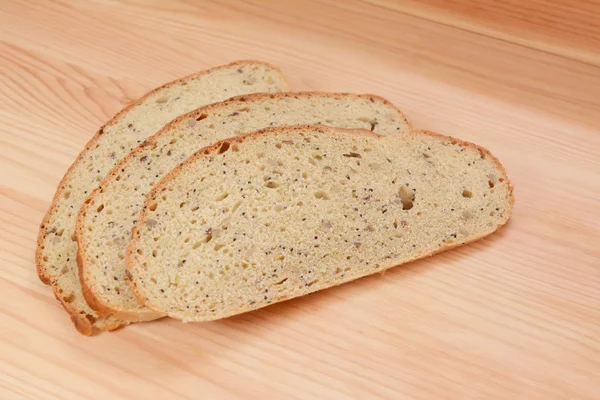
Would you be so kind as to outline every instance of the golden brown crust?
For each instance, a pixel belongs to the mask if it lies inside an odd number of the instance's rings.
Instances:
[[[200,115],[218,111],[234,103],[252,101],[257,102],[265,99],[308,98],[321,96],[339,99],[353,98],[368,99],[372,102],[378,101],[395,110],[402,118],[405,124],[410,128],[410,124],[406,117],[398,108],[385,98],[376,95],[366,94],[311,92],[283,92],[270,94],[262,93],[247,94],[234,97],[219,103],[210,104],[179,116],[167,124],[158,132],[147,139],[118,162],[107,174],[100,183],[90,194],[80,209],[76,221],[75,235],[78,243],[78,261],[79,275],[85,298],[91,308],[101,315],[109,315],[120,316],[125,319],[129,319],[128,316],[134,316],[134,319],[142,318],[145,320],[156,319],[144,314],[129,312],[111,307],[95,294],[85,277],[86,266],[90,265],[85,254],[86,245],[85,240],[85,235],[81,233],[84,228],[84,216],[93,200],[105,184],[119,175],[121,169],[147,147],[157,142],[159,138],[167,134],[175,127],[185,123],[188,119],[196,118]],[[271,132],[279,128],[268,128],[252,134],[259,134],[259,132]],[[228,139],[218,143],[220,145]],[[210,146],[202,150],[212,147]]]
[[[89,306],[101,317],[110,317],[122,319],[126,321],[133,321],[140,322],[156,320],[165,316],[164,313],[157,312],[153,313],[117,312],[106,306],[98,298],[90,288],[86,281],[84,282],[82,267],[83,265],[80,253],[78,250],[77,257],[77,262],[79,271],[79,275],[82,282],[82,292],[85,299]]]
[[[69,315],[72,322],[79,333],[86,336],[91,336],[96,332],[96,328],[102,331],[110,331],[115,330],[129,323],[117,320],[113,318],[107,318],[102,320],[97,327],[94,325],[97,321],[95,318],[80,314],[71,304],[65,301],[61,295],[60,288],[53,288],[53,293],[55,297],[61,304],[65,310]]]
[[[398,137],[390,136],[381,136],[369,131],[357,129],[344,129],[310,125],[299,125],[301,126],[268,128],[245,135],[224,140],[199,150],[163,177],[148,194],[137,225],[132,229],[132,238],[127,247],[125,260],[127,265],[127,279],[132,290],[140,302],[150,309],[161,312],[146,302],[143,296],[139,291],[133,277],[135,265],[132,259],[134,250],[140,237],[139,227],[143,225],[147,218],[145,211],[150,204],[155,200],[159,192],[164,190],[169,181],[175,178],[183,168],[199,159],[219,151],[223,143],[241,143],[269,133],[274,135],[297,130],[302,131],[311,130],[312,132],[343,131],[350,133],[372,135],[379,137],[385,140],[393,140]],[[491,231],[473,236],[464,241],[451,243],[426,253],[420,254],[413,258],[399,263],[393,262],[368,275],[371,275],[401,265],[438,254],[456,247],[474,242],[495,232],[506,224],[511,215],[514,202],[513,187],[509,180],[505,169],[498,159],[486,149],[476,144],[430,131],[424,130],[411,130],[410,135],[428,135],[453,144],[459,144],[464,147],[472,148],[480,152],[483,157],[489,157],[502,173],[504,181],[507,185],[509,195],[507,212],[502,221]],[[206,320],[226,318],[242,312],[251,311],[268,306],[266,304],[252,310],[241,310]],[[353,277],[340,281],[328,287],[337,286],[367,276]],[[277,303],[301,296],[299,294],[279,297]],[[173,318],[180,319],[178,315],[168,315]],[[309,291],[301,295],[307,295]]]
[[[134,107],[138,105],[157,92],[163,90],[181,82],[194,79],[212,72],[216,70],[230,68],[238,65],[255,64],[260,64],[276,71],[281,71],[276,67],[266,62],[250,60],[239,60],[226,65],[216,67],[209,69],[172,81],[150,91],[140,98],[130,103],[99,129],[86,145],[69,168],[61,180],[53,197],[49,208],[41,221],[37,239],[35,258],[36,268],[38,276],[42,282],[48,285],[52,284],[52,276],[48,272],[45,267],[43,259],[44,255],[44,240],[49,232],[44,229],[56,211],[57,205],[61,197],[73,170],[94,146],[102,135],[105,128],[115,123],[124,114]],[[61,289],[54,285],[52,285],[55,296],[61,303],[65,309],[70,315],[78,331],[86,336],[92,334],[92,323],[87,318],[78,314],[74,307],[64,301],[60,293]],[[116,329],[115,324],[109,323],[106,327]]]

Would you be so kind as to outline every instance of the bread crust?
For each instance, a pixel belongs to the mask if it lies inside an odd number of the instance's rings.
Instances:
[[[395,110],[410,131],[411,126],[406,116],[392,103],[383,97],[371,94],[333,93],[311,91],[307,92],[255,93],[237,96],[221,102],[204,106],[185,114],[181,115],[170,122],[154,135],[148,138],[117,163],[88,197],[79,211],[76,223],[75,234],[78,245],[78,255],[77,259],[80,279],[86,301],[101,316],[113,315],[127,320],[138,321],[147,321],[162,317],[164,313],[140,313],[113,307],[103,301],[101,297],[97,296],[87,278],[86,270],[91,264],[86,256],[85,250],[87,246],[83,232],[85,228],[84,220],[85,214],[98,193],[106,183],[113,180],[120,172],[122,167],[126,165],[147,147],[156,143],[159,138],[169,133],[174,127],[186,123],[187,120],[224,109],[232,104],[242,102],[256,102],[269,99],[273,100],[291,98],[301,99],[315,97],[328,97],[341,100],[346,99],[362,99],[379,102]],[[252,134],[259,134],[273,131],[278,128],[267,128]],[[226,140],[216,144],[221,145]]]
[[[372,132],[360,129],[344,129],[310,125],[301,125],[293,127],[280,127],[263,129],[249,134],[227,139],[216,143],[199,150],[163,177],[148,194],[138,222],[132,231],[132,238],[127,247],[125,258],[127,266],[126,276],[129,284],[140,303],[157,312],[161,312],[149,303],[139,291],[134,278],[136,266],[133,256],[134,250],[140,238],[139,227],[143,225],[147,219],[146,210],[166,185],[178,175],[180,171],[200,158],[207,157],[219,150],[223,144],[238,144],[267,134],[276,135],[284,132],[297,131],[316,133],[323,133],[327,131],[343,131],[352,134],[359,134],[375,136],[383,140],[395,140],[398,136],[382,136]],[[341,279],[337,283],[326,287],[329,288],[384,271],[391,268],[435,255],[453,248],[474,242],[495,232],[506,224],[511,215],[515,200],[513,192],[514,188],[507,175],[506,170],[499,160],[483,147],[476,144],[427,130],[411,129],[409,135],[426,135],[438,138],[445,141],[474,149],[492,160],[502,174],[502,178],[507,185],[508,189],[507,210],[501,222],[492,231],[471,237],[464,241],[448,244],[428,253],[424,253],[402,262],[391,261],[372,273],[364,276]],[[252,311],[268,306],[267,304],[248,310],[237,310],[210,318],[203,319],[198,321],[207,321],[225,318],[247,311]],[[300,295],[296,294],[275,298],[273,304],[308,294],[314,291],[309,290]],[[177,315],[167,314],[170,318],[183,319]]]
[[[44,241],[49,233],[45,228],[51,218],[56,212],[57,206],[59,202],[74,169],[84,158],[99,140],[105,128],[114,124],[125,114],[133,108],[139,105],[148,98],[160,91],[182,82],[191,80],[213,72],[217,70],[225,69],[243,65],[253,64],[262,65],[280,73],[280,69],[266,62],[251,60],[238,60],[225,65],[219,66],[205,70],[174,80],[152,90],[147,93],[138,99],[130,103],[100,128],[96,133],[88,142],[84,148],[78,155],[61,180],[53,197],[49,208],[41,221],[37,239],[35,258],[36,268],[39,279],[46,285],[52,285],[53,291],[55,296],[59,301],[70,316],[77,330],[84,335],[91,335],[93,331],[93,326],[98,320],[90,321],[89,317],[79,314],[78,310],[63,299],[61,293],[62,289],[53,284],[53,278],[50,272],[46,270],[46,267],[43,260],[44,254]],[[116,329],[124,323],[114,322],[106,322],[106,330],[111,330]],[[103,325],[103,323],[99,323],[96,325]]]

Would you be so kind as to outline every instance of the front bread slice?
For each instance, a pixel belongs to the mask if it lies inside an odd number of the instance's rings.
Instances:
[[[87,335],[91,334],[93,326],[103,330],[112,330],[122,325],[123,321],[113,317],[101,318],[88,306],[83,297],[77,267],[77,244],[72,240],[77,213],[83,202],[109,170],[124,156],[145,139],[156,132],[174,118],[195,108],[241,94],[256,92],[276,92],[289,89],[279,69],[257,61],[241,61],[224,66],[211,69],[167,84],[147,94],[124,109],[110,121],[91,139],[62,179],[54,196],[52,203],[41,224],[36,253],[36,263],[39,277],[44,282],[52,285],[55,296],[67,311],[79,332]]]
[[[473,144],[425,131],[416,131],[406,136],[382,136],[366,131],[347,131],[327,127],[301,126],[274,129],[224,141],[197,152],[158,183],[149,194],[127,250],[128,277],[138,299],[152,309],[184,321],[206,321],[227,317],[340,284],[479,239],[494,232],[508,220],[514,202],[511,185],[500,162],[486,150]]]
[[[322,124],[345,128],[366,128],[382,135],[406,135],[411,129],[403,114],[389,102],[377,96],[365,95],[318,93],[280,93],[247,95],[196,110],[173,121],[160,132],[146,141],[114,167],[81,208],[77,223],[76,236],[78,240],[80,275],[85,297],[89,304],[102,315],[114,315],[129,321],[143,321],[163,316],[140,304],[126,282],[124,254],[133,227],[137,221],[147,194],[162,177],[179,163],[201,148],[230,137],[245,134],[270,126],[309,124]]]

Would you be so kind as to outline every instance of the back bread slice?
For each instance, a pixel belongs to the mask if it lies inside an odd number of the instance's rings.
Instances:
[[[153,134],[175,117],[201,106],[241,94],[255,92],[275,92],[289,89],[279,69],[257,61],[241,61],[224,66],[211,69],[167,84],[147,94],[121,111],[94,136],[79,155],[60,183],[54,196],[52,204],[41,224],[36,255],[38,275],[43,282],[52,285],[55,296],[64,306],[78,330],[84,334],[91,334],[93,324],[103,330],[115,329],[123,323],[115,318],[102,319],[86,304],[81,291],[76,260],[77,244],[72,240],[77,212],[85,199],[105,175],[118,161],[146,138]]]
[[[347,131],[325,127],[304,126],[269,130],[220,142],[196,153],[161,180],[149,194],[127,252],[128,275],[137,297],[150,308],[186,322],[215,320],[255,309],[340,284],[479,239],[497,230],[510,216],[513,202],[512,189],[503,167],[488,151],[473,144],[425,131],[417,131],[407,136],[382,136],[366,131]]]
[[[85,297],[89,304],[102,315],[112,314],[129,321],[143,321],[163,316],[141,305],[126,282],[124,254],[133,228],[139,216],[147,194],[159,179],[198,149],[229,137],[252,132],[265,127],[314,123],[346,128],[367,128],[383,135],[405,135],[411,129],[403,114],[393,105],[380,97],[369,95],[314,93],[282,93],[269,95],[259,94],[249,95],[205,107],[178,118],[126,157],[112,170],[88,199],[80,211],[77,224],[76,235],[78,241],[80,274]]]

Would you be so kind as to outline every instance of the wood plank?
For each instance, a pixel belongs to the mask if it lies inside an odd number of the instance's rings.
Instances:
[[[574,3],[569,0],[512,0],[500,2],[485,0],[404,0],[400,2],[393,2],[385,0],[368,0],[374,4],[473,32],[587,63],[600,67],[600,33],[598,15],[600,15],[600,2],[596,0],[585,0]]]
[[[0,366],[0,399],[197,399],[199,394],[212,399],[354,399],[434,399],[459,398],[596,399],[600,389],[600,250],[600,70],[592,61],[599,55],[594,42],[600,31],[581,11],[564,7],[562,0],[547,8],[542,0],[528,0],[520,5],[523,15],[512,12],[516,1],[495,8],[480,0],[471,3],[477,14],[461,0],[444,3],[382,0],[212,1],[111,0],[34,2],[11,0],[0,3]],[[328,90],[377,93],[397,103],[418,127],[429,128],[484,145],[502,160],[515,184],[517,201],[511,223],[496,235],[472,245],[323,292],[222,321],[196,325],[167,320],[141,324],[88,339],[77,334],[48,289],[36,277],[33,260],[37,226],[64,171],[94,131],[126,103],[159,84],[185,74],[241,58],[259,58],[280,65],[296,90]],[[583,39],[575,51],[589,52],[589,59],[564,50],[578,34]],[[541,24],[530,11],[546,7],[550,22]],[[503,28],[521,41],[494,32]],[[553,28],[562,18],[564,34]],[[459,24],[468,15],[475,15],[466,26]]]

